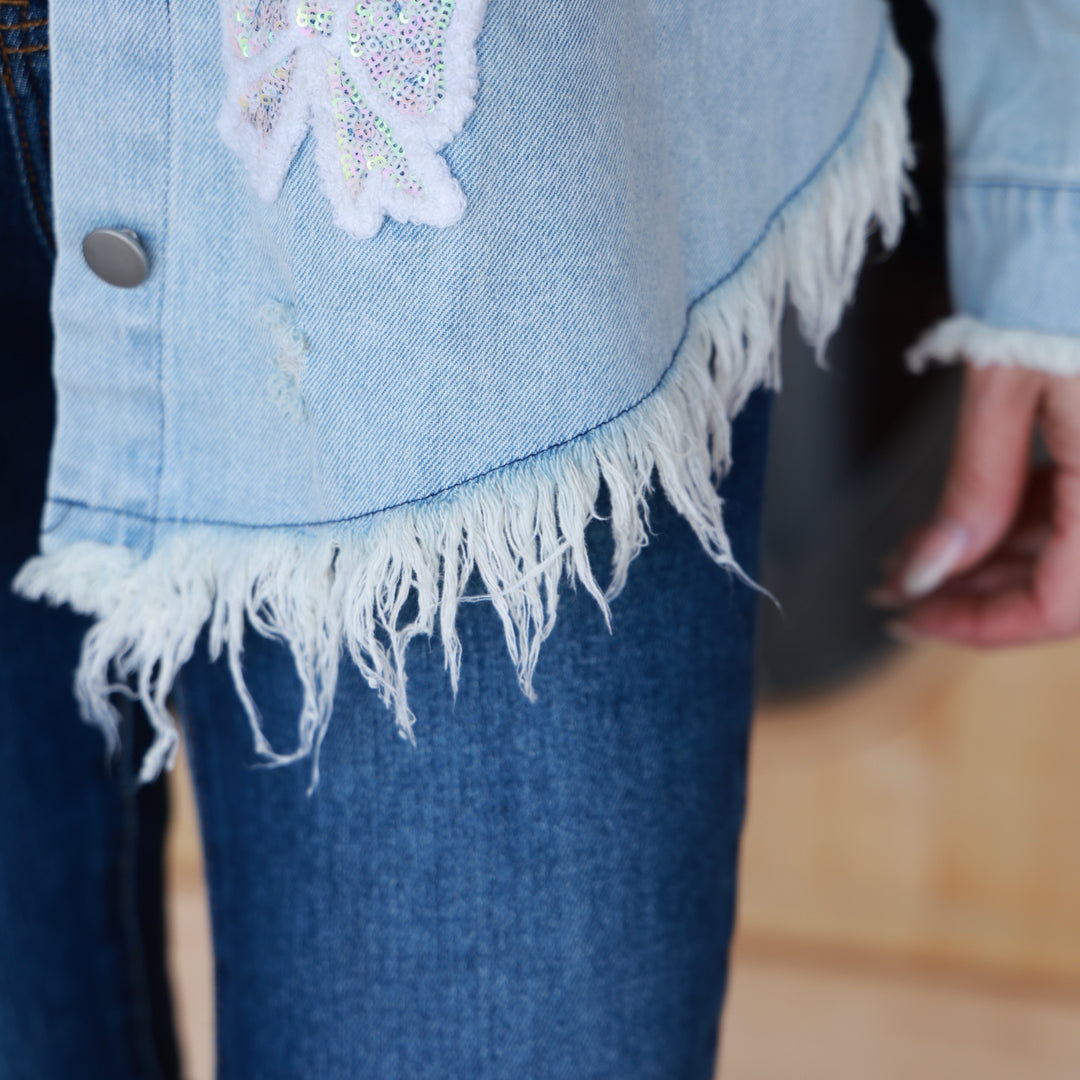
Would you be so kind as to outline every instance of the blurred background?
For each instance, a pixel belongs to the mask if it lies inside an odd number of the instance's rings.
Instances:
[[[913,378],[902,369],[902,351],[920,331],[949,310],[944,258],[942,138],[938,90],[931,57],[933,21],[921,2],[895,3],[896,24],[916,70],[911,103],[920,204],[898,252],[887,261],[873,255],[848,318],[829,350],[829,375],[818,370],[792,328],[784,330],[784,390],[774,416],[761,579],[784,603],[761,608],[758,714],[752,751],[749,813],[743,848],[740,907],[719,1074],[725,1080],[952,1078],[1065,1080],[1080,1074],[1080,641],[984,654],[932,644],[901,648],[882,633],[882,616],[867,606],[863,594],[879,579],[881,559],[934,505],[947,459],[959,387],[956,369]],[[175,772],[169,857],[171,952],[189,1080],[210,1080],[213,1066],[212,967],[196,820],[186,771]]]

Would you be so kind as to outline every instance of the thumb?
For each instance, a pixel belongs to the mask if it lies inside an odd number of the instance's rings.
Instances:
[[[913,599],[930,593],[949,577],[978,563],[1004,536],[1017,511],[1028,471],[1032,433],[1045,377],[1039,372],[1004,366],[976,368],[967,363],[959,415],[948,472],[936,515],[921,533],[899,574],[899,588],[904,597]]]

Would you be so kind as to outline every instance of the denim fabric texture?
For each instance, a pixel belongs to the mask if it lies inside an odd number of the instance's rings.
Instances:
[[[464,220],[449,230],[388,222],[373,240],[358,241],[333,226],[307,141],[300,150],[275,204],[263,204],[214,127],[225,84],[216,0],[169,5],[162,0],[56,0],[52,15],[58,256],[54,306],[59,417],[42,546],[49,552],[81,538],[126,544],[144,553],[183,523],[259,527],[354,520],[440,492],[570,441],[632,408],[656,389],[686,331],[688,306],[740,268],[779,209],[807,185],[847,131],[881,62],[887,15],[879,0],[654,0],[638,4],[491,2],[478,44],[480,85],[475,111],[444,155],[469,198]],[[88,270],[79,248],[85,233],[99,226],[132,227],[147,245],[152,270],[144,286],[124,292],[104,284]],[[268,301],[288,306],[307,345],[303,384],[308,419],[300,422],[269,392],[277,346],[260,313]]]
[[[51,217],[51,193],[49,153],[49,75],[47,3],[43,0],[0,0],[0,78],[3,84],[3,108],[14,145],[14,152],[6,156],[5,168],[12,170],[30,207],[29,227],[36,241],[51,258],[54,248]]]
[[[447,691],[440,650],[418,640],[409,651],[410,693],[425,726],[415,748],[397,737],[354,666],[343,668],[318,790],[306,799],[307,768],[253,769],[249,731],[224,664],[209,665],[201,647],[182,675],[177,700],[187,733],[202,822],[215,938],[220,1076],[228,1078],[351,1080],[572,1078],[576,1080],[711,1080],[735,901],[737,852],[744,804],[757,594],[713,564],[684,520],[661,498],[653,508],[653,535],[616,608],[613,634],[583,589],[565,598],[556,632],[541,655],[535,704],[523,698],[502,645],[502,629],[489,604],[466,604],[460,616],[465,662],[456,703]],[[771,391],[758,390],[735,422],[736,464],[722,486],[735,553],[755,573]],[[300,689],[285,647],[250,634],[245,667],[271,739],[287,746],[294,737]],[[610,534],[599,522],[588,533],[595,558],[610,557]]]
[[[162,857],[166,803],[165,785],[137,789],[134,766],[147,743],[149,729],[137,706],[123,702],[124,754],[106,764],[99,735],[79,722],[69,678],[89,622],[67,610],[44,609],[4,590],[0,594],[0,1075],[6,1080],[33,1080],[77,1076],[173,1080],[178,1074],[163,956]],[[0,319],[4,328],[5,391],[0,397],[0,486],[5,500],[0,522],[0,572],[7,581],[36,547],[53,421],[48,300],[51,271],[47,137],[48,67],[45,0],[0,5],[0,49],[6,73],[0,92],[6,122],[0,125],[0,213],[5,239],[0,252]]]
[[[1080,337],[1080,25],[1080,0],[1016,3],[1005,0],[931,0],[939,19],[939,51],[947,118],[951,176],[948,190],[950,269],[956,310],[998,328]]]

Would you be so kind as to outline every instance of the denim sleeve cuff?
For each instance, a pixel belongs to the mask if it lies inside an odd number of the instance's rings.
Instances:
[[[913,373],[922,373],[931,361],[946,362],[965,360],[976,366],[1007,365],[1023,367],[1063,376],[1080,374],[1080,336],[1060,335],[1027,330],[1003,329],[965,315],[958,315],[939,322],[923,335],[907,353],[906,364]]]
[[[1062,181],[998,180],[983,178],[956,178],[948,190],[948,219],[950,277],[955,311],[995,327],[1069,337],[1080,337],[1080,303],[1076,302],[1080,279],[1080,185]]]
[[[914,372],[922,372],[930,361],[947,362],[963,358],[978,366],[1013,365],[1060,375],[1080,374],[1080,303],[1076,302],[1080,279],[1080,184],[980,178],[957,178],[948,192],[950,278],[956,315],[932,327],[907,353],[907,366]]]

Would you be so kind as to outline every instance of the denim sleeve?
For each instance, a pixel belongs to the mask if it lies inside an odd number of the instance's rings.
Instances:
[[[1061,373],[1080,373],[1080,0],[929,0],[938,18],[938,58],[943,90],[949,160],[948,211],[950,278],[956,316],[935,328],[914,348],[908,362],[918,370],[929,359],[954,359],[962,354],[977,363],[1011,363]]]

